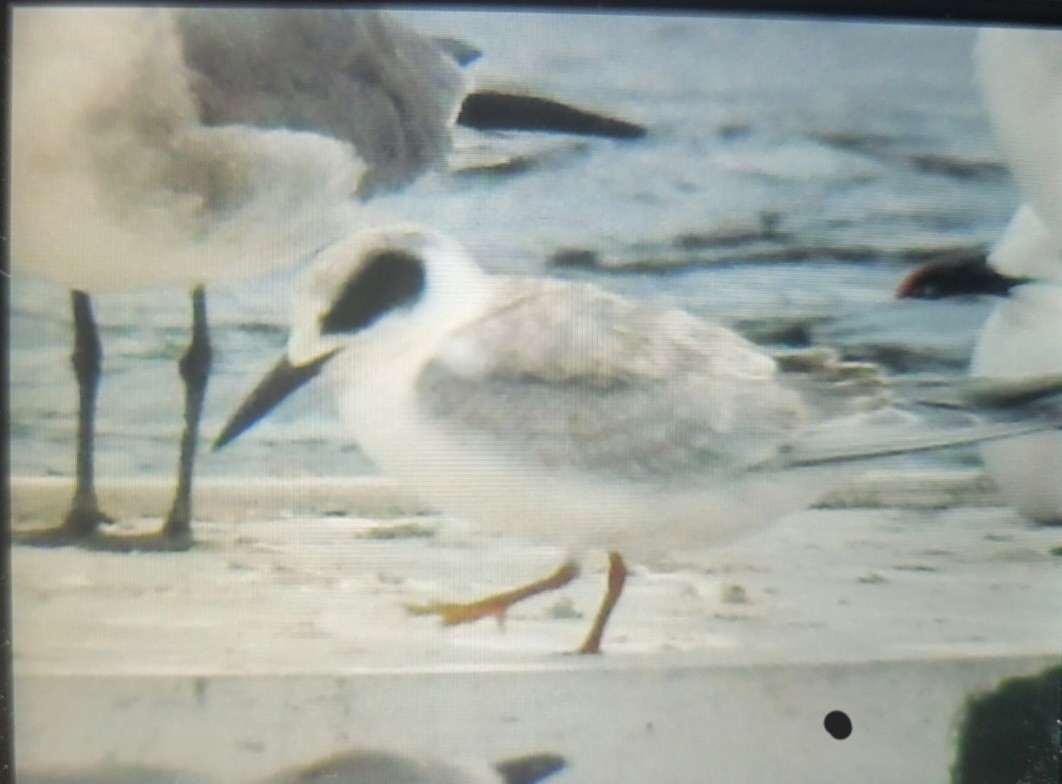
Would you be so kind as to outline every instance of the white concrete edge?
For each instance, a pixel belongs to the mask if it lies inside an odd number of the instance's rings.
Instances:
[[[734,658],[692,653],[655,654],[651,656],[607,654],[590,658],[558,654],[534,661],[422,664],[394,667],[381,666],[332,669],[237,670],[233,669],[157,669],[100,671],[14,668],[14,681],[56,680],[163,679],[179,680],[208,679],[247,680],[267,678],[314,679],[381,677],[447,677],[492,674],[560,675],[581,673],[614,674],[663,674],[705,670],[730,673],[780,671],[855,670],[894,667],[941,666],[961,661],[991,664],[1019,663],[1026,669],[1045,669],[1059,664],[1059,653],[1006,647],[994,650],[962,651],[941,648],[939,652],[896,652],[891,655],[784,659],[760,656]]]

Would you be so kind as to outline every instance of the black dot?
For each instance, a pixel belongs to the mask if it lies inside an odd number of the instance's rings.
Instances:
[[[851,719],[842,711],[834,710],[827,714],[824,720],[824,727],[829,734],[836,739],[841,740],[845,739],[850,736],[853,729]]]

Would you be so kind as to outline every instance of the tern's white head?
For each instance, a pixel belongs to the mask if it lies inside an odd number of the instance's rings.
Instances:
[[[297,285],[286,358],[296,367],[341,352],[362,353],[371,345],[376,358],[430,351],[448,333],[478,316],[488,278],[456,242],[421,227],[403,225],[353,236],[325,250]]]
[[[343,379],[360,372],[376,372],[384,365],[403,364],[413,370],[423,363],[453,331],[480,317],[485,310],[490,280],[460,245],[440,234],[416,225],[400,225],[353,235],[325,250],[297,283],[286,353],[240,411],[256,412],[247,420],[237,414],[217,441],[219,445],[229,442],[292,392],[326,368],[329,375]]]

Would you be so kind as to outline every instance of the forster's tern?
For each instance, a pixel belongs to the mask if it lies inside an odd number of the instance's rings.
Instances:
[[[482,128],[510,127],[621,137],[641,136],[643,128],[534,97],[470,91],[457,61],[474,57],[471,49],[436,43],[379,12],[278,9],[210,9],[23,7],[13,12],[11,200],[11,258],[15,268],[61,282],[73,289],[74,364],[80,392],[76,492],[63,527],[20,539],[43,544],[75,543],[121,549],[182,548],[190,544],[191,479],[198,425],[211,359],[203,286],[293,265],[342,236],[360,199],[406,185],[428,169],[445,167],[454,122]],[[192,342],[180,365],[187,396],[176,496],[163,528],[157,536],[105,538],[96,529],[108,517],[99,509],[93,482],[93,422],[102,354],[88,291],[167,285],[194,286]]]
[[[979,77],[989,114],[1012,171],[1027,201],[1015,214],[985,263],[933,264],[914,272],[900,285],[899,296],[927,298],[982,293],[1004,297],[984,325],[971,360],[971,372],[977,376],[1015,379],[1036,374],[1062,373],[1062,31],[985,30],[980,33],[976,51]],[[1044,433],[980,447],[986,467],[1011,505],[1035,521],[1062,523],[1062,482],[1058,481],[1062,459],[1062,433]]]
[[[604,546],[611,551],[607,598],[581,650],[597,653],[605,623],[623,587],[626,570],[621,552],[647,562],[683,547],[724,544],[788,512],[808,506],[843,476],[837,465],[852,460],[1030,432],[1043,425],[983,425],[946,433],[906,432],[899,437],[884,398],[880,376],[834,362],[789,362],[780,367],[769,355],[734,332],[681,311],[617,297],[591,285],[545,279],[486,275],[456,242],[418,227],[404,226],[354,236],[325,251],[299,280],[287,353],[247,398],[218,438],[216,447],[231,441],[304,382],[322,373],[334,387],[340,413],[360,448],[385,471],[424,495],[437,508],[503,531],[527,534],[572,547]],[[565,584],[577,574],[573,561],[542,582],[471,605],[432,606],[452,623],[503,612],[516,599]]]

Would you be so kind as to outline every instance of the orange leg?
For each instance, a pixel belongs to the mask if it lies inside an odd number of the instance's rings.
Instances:
[[[491,615],[501,619],[510,607],[520,601],[552,590],[556,590],[566,585],[578,576],[579,569],[576,563],[568,561],[548,577],[513,590],[492,595],[478,601],[466,604],[454,603],[434,603],[426,605],[409,605],[406,609],[416,614],[436,614],[441,616],[444,625],[453,625],[471,622]]]
[[[576,653],[581,654],[599,654],[601,650],[601,643],[605,627],[622,593],[628,573],[626,565],[621,555],[614,551],[609,553],[609,566],[607,590],[596,617],[586,639]]]

